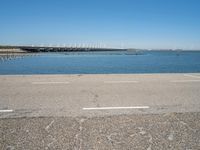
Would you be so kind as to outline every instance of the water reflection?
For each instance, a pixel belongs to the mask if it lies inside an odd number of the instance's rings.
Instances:
[[[132,73],[189,73],[200,72],[200,51],[171,51],[141,51],[103,52],[76,52],[54,53],[39,53],[36,55],[7,55],[1,56],[0,69],[0,74],[99,74]],[[22,57],[24,59],[18,59]]]
[[[36,56],[36,54],[13,54],[7,53],[9,54],[0,54],[0,62],[3,62],[15,59],[19,59],[29,56]]]

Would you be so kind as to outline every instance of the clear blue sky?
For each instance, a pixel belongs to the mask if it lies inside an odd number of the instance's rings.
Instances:
[[[73,44],[77,43],[81,44],[86,43],[103,43],[113,47],[125,45],[125,47],[146,48],[172,48],[195,49],[200,49],[200,0],[0,0],[0,44],[24,45],[31,44]]]

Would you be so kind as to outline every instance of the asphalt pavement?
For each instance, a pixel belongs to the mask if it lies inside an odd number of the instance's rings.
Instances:
[[[0,132],[1,136],[0,141],[0,149],[85,149],[144,149],[148,150],[155,149],[200,149],[200,90],[200,74],[114,74],[110,75],[22,75],[0,76]]]

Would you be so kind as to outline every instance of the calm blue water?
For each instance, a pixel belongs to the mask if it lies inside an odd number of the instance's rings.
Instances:
[[[117,73],[121,74],[128,73],[195,73],[200,72],[200,52],[196,51],[186,51],[182,52],[168,51],[143,51],[140,55],[136,55],[121,51],[123,52],[88,52],[66,53],[45,53],[39,54],[35,56],[26,56],[22,58],[17,58],[9,60],[4,61],[0,61],[0,74],[108,74]]]

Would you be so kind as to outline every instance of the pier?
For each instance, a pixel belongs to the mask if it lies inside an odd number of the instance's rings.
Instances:
[[[85,47],[77,46],[0,46],[0,49],[19,49],[23,51],[35,53],[36,52],[79,52],[84,51],[82,52],[87,51],[125,51],[128,49],[116,48],[110,48],[90,46],[91,47],[87,46]]]

